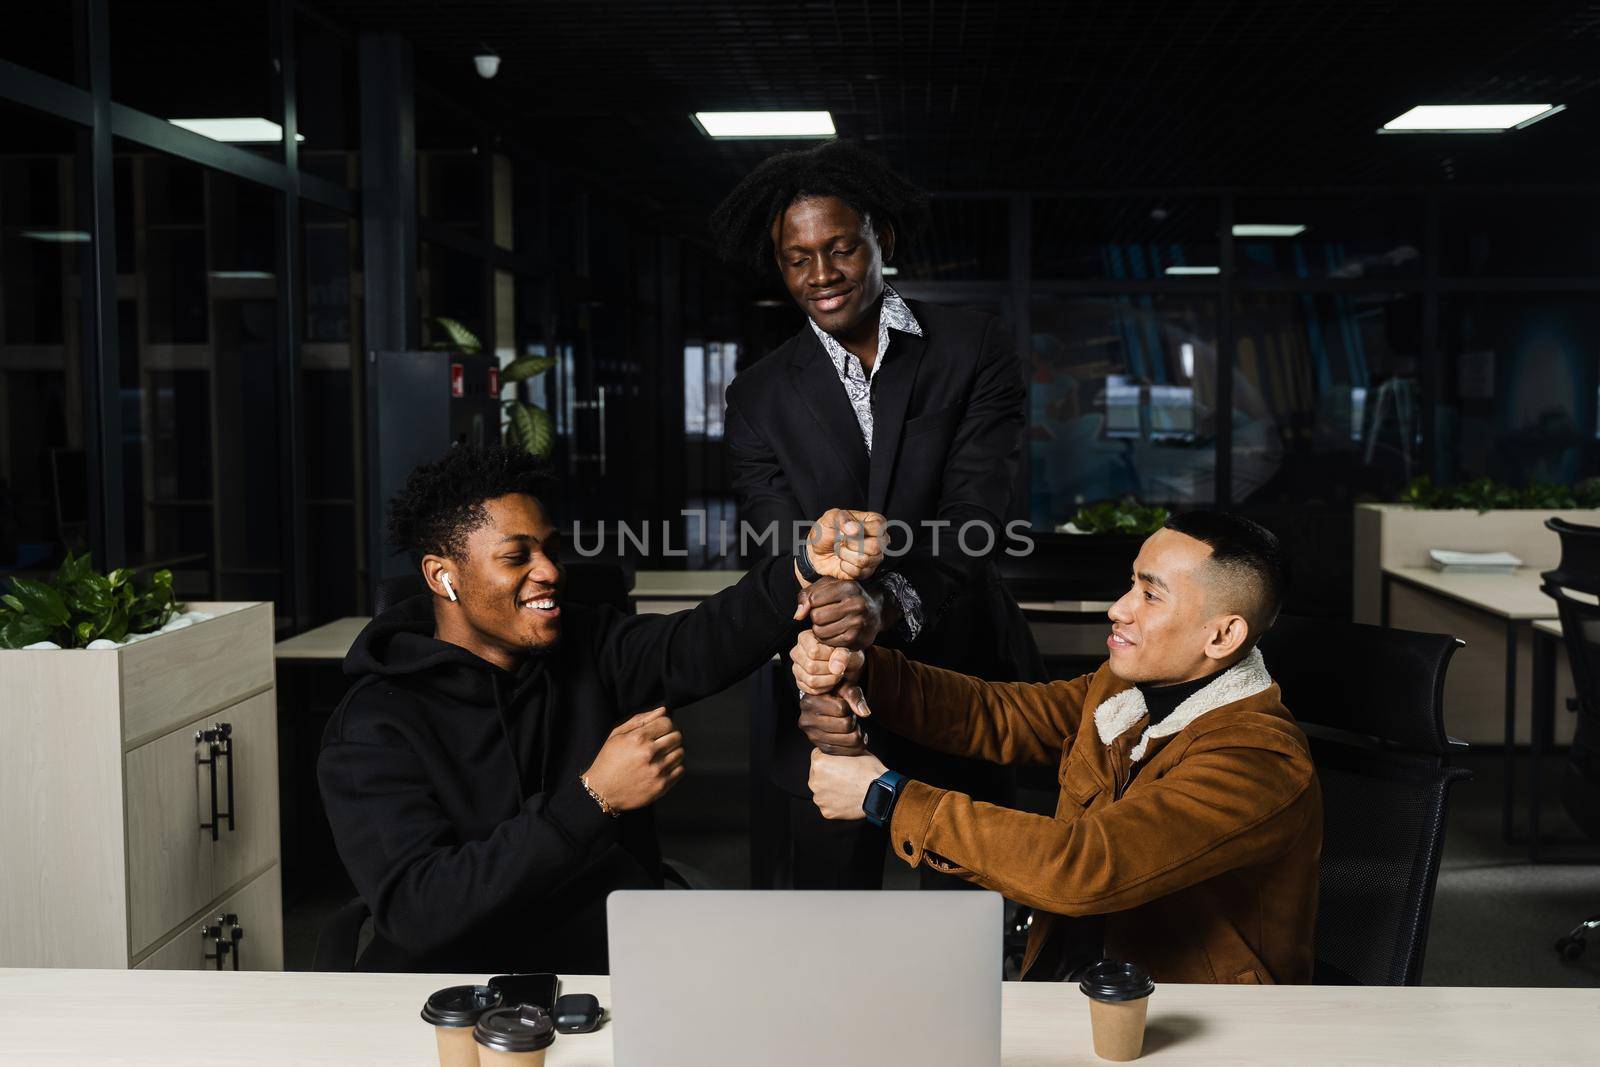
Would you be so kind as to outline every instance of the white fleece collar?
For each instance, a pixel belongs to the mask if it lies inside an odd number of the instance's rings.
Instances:
[[[1253,649],[1246,658],[1220,674],[1209,683],[1183,701],[1161,722],[1147,727],[1129,755],[1135,763],[1144,756],[1149,740],[1175,734],[1210,710],[1254,696],[1273,685],[1259,649]],[[1095,725],[1101,741],[1108,746],[1148,714],[1144,696],[1137,687],[1131,687],[1102,702],[1094,711]]]

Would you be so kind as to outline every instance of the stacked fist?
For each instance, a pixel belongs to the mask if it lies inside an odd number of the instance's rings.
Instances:
[[[792,670],[801,697],[799,725],[814,747],[809,784],[822,815],[832,819],[862,818],[861,803],[869,783],[884,771],[881,763],[869,753],[859,720],[871,715],[858,680],[864,661],[864,649],[871,646],[884,626],[883,594],[862,587],[881,564],[884,518],[874,513],[836,510],[826,513],[806,542],[810,563],[824,577],[801,590],[795,618],[810,621],[810,629],[801,632],[790,654]]]

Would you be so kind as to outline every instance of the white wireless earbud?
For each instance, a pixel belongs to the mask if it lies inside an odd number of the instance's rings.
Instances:
[[[450,601],[455,602],[459,599],[452,585],[451,576],[446,573],[441,576],[441,580]]]

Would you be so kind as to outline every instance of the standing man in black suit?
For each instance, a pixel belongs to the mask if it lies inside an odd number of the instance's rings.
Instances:
[[[1007,516],[1023,436],[1024,371],[1005,328],[994,317],[902,299],[883,279],[883,267],[926,213],[926,197],[875,156],[844,141],[831,141],[814,149],[770,157],[734,188],[711,220],[723,254],[763,272],[776,270],[808,322],[796,335],[737,377],[727,391],[726,435],[733,458],[743,521],[762,531],[776,523],[779,550],[794,551],[793,524],[835,508],[880,512],[890,523],[890,556],[866,588],[860,626],[814,626],[815,636],[832,645],[897,647],[919,661],[995,680],[1043,680],[1044,672],[1035,643],[1015,601],[1001,583],[992,556],[1008,547]],[[798,701],[785,687],[772,778],[791,795],[795,886],[802,888],[873,888],[881,886],[885,832],[865,824],[821,820],[806,785],[811,748],[797,727]],[[1005,772],[881,735],[872,741],[948,788],[975,789],[985,800],[1004,801],[1010,791]]]

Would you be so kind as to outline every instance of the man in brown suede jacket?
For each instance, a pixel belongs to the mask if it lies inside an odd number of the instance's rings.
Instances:
[[[907,863],[944,871],[1037,909],[1022,970],[1026,979],[1060,980],[1101,955],[1140,963],[1159,981],[1261,983],[1310,981],[1322,830],[1321,796],[1305,737],[1284,705],[1254,644],[1276,616],[1286,572],[1276,537],[1249,520],[1217,512],[1177,516],[1142,545],[1127,592],[1110,610],[1109,660],[1090,676],[1042,684],[989,682],[915,663],[888,649],[831,649],[804,633],[791,656],[804,698],[801,725],[814,744],[811,784],[817,804],[829,819],[864,818],[863,804],[888,824],[894,853]],[[1060,792],[1053,818],[985,804],[896,775],[865,751],[859,716],[941,750],[1003,763],[1057,764]]]

